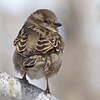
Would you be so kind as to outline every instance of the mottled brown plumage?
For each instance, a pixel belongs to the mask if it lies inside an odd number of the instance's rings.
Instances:
[[[44,76],[46,77],[47,83],[47,91],[50,92],[48,84],[48,78],[52,76],[57,73],[61,65],[62,60],[62,56],[64,47],[64,43],[62,37],[59,35],[57,27],[61,26],[61,24],[59,23],[57,23],[57,19],[55,15],[52,11],[45,9],[41,9],[39,10],[38,10],[29,16],[29,17],[23,26],[19,33],[17,37],[14,41],[14,44],[16,48],[13,58],[13,63],[14,61],[15,68],[20,74],[24,75],[24,79],[26,74],[31,78],[29,79],[38,79],[43,77]]]

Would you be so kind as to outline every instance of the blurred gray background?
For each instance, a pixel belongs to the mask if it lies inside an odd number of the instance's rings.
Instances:
[[[15,72],[12,60],[12,58],[15,48],[13,45],[13,41],[16,37],[19,31],[27,18],[30,14],[38,9],[42,9],[44,8],[52,10],[57,16],[59,20],[63,25],[59,30],[59,31],[65,42],[65,47],[63,61],[61,69],[55,77],[50,78],[49,82],[50,82],[51,93],[62,100],[100,100],[100,0],[0,0],[0,72],[6,72],[12,76],[21,77],[23,77]],[[43,89],[47,88],[46,87],[45,78],[38,80],[30,80],[31,83],[34,84]]]

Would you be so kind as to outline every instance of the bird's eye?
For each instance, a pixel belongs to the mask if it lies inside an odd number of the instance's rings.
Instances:
[[[48,23],[48,21],[46,20],[43,21],[46,23]]]

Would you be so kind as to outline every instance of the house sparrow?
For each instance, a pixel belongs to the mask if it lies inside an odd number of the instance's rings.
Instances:
[[[50,93],[49,85],[48,82],[48,78],[52,76],[58,72],[60,68],[62,60],[63,51],[64,47],[64,43],[62,38],[58,32],[58,30],[57,28],[61,26],[61,24],[57,22],[57,18],[53,12],[49,10],[45,9],[40,9],[30,15],[21,29],[17,37],[14,41],[14,45],[16,48],[16,49],[13,56],[13,60],[15,68],[22,76],[23,74],[23,79],[26,79],[26,76],[27,74],[30,79],[39,79],[45,76],[47,83],[47,88],[46,90]]]

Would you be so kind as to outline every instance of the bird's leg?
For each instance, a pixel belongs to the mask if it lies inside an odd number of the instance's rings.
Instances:
[[[49,82],[48,83],[48,78],[46,77],[47,88],[46,89],[47,92],[50,93]]]
[[[46,88],[46,93],[50,93],[49,82],[48,81],[48,77],[45,75],[47,87]],[[47,55],[45,59],[45,64],[44,68],[47,69],[49,65],[48,66],[49,63]]]
[[[22,79],[23,80],[24,80],[28,83],[29,83],[27,79],[26,78],[26,71]]]
[[[26,71],[22,79],[25,80],[27,80],[26,77]]]

